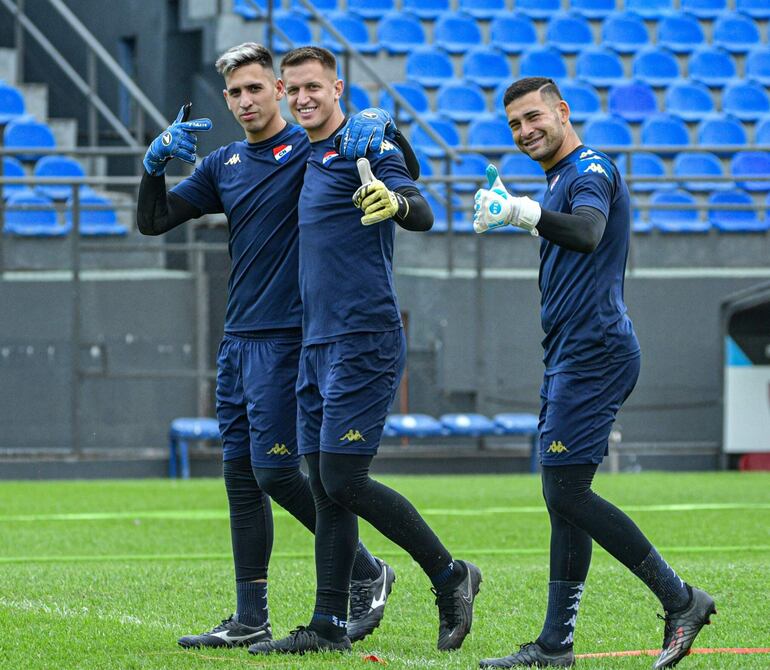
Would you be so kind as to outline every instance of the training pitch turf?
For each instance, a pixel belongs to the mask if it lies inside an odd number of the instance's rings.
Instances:
[[[528,476],[440,477],[381,477],[408,496],[422,512],[455,555],[479,564],[484,576],[471,634],[460,652],[448,654],[436,652],[437,615],[427,580],[409,557],[362,521],[360,534],[372,550],[396,568],[397,580],[381,628],[346,655],[256,658],[242,649],[206,651],[183,650],[176,645],[177,636],[204,631],[233,611],[234,593],[225,492],[219,480],[0,483],[0,668],[7,670],[277,668],[385,668],[365,658],[372,654],[390,668],[475,668],[480,657],[506,655],[517,645],[537,637],[546,605],[548,525],[540,496],[539,478]],[[597,476],[596,491],[626,509],[684,578],[709,591],[716,599],[718,614],[696,641],[695,648],[770,648],[768,573],[770,569],[770,474],[646,474]],[[597,547],[579,615],[575,649],[577,654],[652,649],[661,645],[662,629],[657,601],[634,576]],[[275,543],[270,573],[271,620],[278,636],[309,620],[313,600],[314,578],[311,535],[276,507]],[[735,655],[725,653],[690,655],[678,667],[682,669],[770,669],[770,654]],[[651,656],[579,659],[577,668],[650,668]]]

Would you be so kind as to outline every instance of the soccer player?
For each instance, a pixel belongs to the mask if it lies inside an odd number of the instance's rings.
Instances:
[[[174,123],[151,144],[145,157],[136,215],[140,232],[157,236],[206,213],[224,213],[228,218],[231,262],[224,336],[219,351],[216,395],[217,413],[223,441],[223,471],[228,499],[236,584],[236,613],[204,634],[181,637],[179,644],[184,647],[243,646],[272,637],[267,605],[267,571],[274,536],[270,497],[313,532],[316,526],[314,499],[306,476],[300,472],[296,433],[296,383],[301,342],[302,308],[298,289],[297,205],[310,146],[305,130],[282,119],[278,102],[284,95],[284,84],[275,77],[271,54],[259,44],[245,43],[227,50],[215,63],[225,80],[224,101],[245,133],[245,139],[217,149],[204,159],[193,174],[166,193],[164,173],[167,162],[175,157],[194,164],[197,132],[211,129],[209,119],[187,121],[184,107]],[[350,588],[359,605],[351,622],[351,639],[361,639],[378,625],[395,577],[393,570],[358,544]],[[376,109],[357,117],[358,125],[344,136],[346,150],[354,152],[359,144],[363,155],[369,142],[378,147],[388,116]],[[401,139],[394,127],[388,135]]]
[[[301,626],[284,639],[253,644],[248,650],[255,654],[298,653],[350,649],[346,628],[350,574],[358,533],[356,514],[410,554],[432,581],[439,612],[438,649],[458,649],[471,628],[473,603],[482,578],[477,566],[454,559],[408,500],[370,477],[369,466],[378,449],[386,416],[400,381],[406,355],[404,334],[393,283],[392,260],[396,224],[407,230],[424,231],[432,227],[433,215],[406,169],[400,150],[387,141],[367,155],[374,175],[368,175],[368,163],[362,167],[365,186],[354,162],[341,159],[334,145],[334,135],[346,123],[339,102],[343,89],[333,54],[319,47],[302,47],[288,52],[280,63],[290,111],[311,139],[311,151],[299,205],[300,290],[303,304],[303,343],[297,387],[299,449],[306,456],[316,507],[317,531],[315,537],[317,584],[315,609],[309,627]]]
[[[630,231],[630,201],[628,189],[616,166],[605,154],[583,145],[571,125],[569,108],[552,79],[533,77],[514,82],[504,94],[505,110],[516,146],[544,169],[548,186],[541,205],[526,197],[512,197],[504,187],[493,165],[486,168],[490,188],[478,190],[475,197],[474,227],[478,233],[510,223],[540,237],[540,286],[545,372],[542,388],[539,433],[543,493],[551,521],[550,574],[546,619],[539,637],[506,657],[481,660],[480,667],[570,667],[574,665],[573,634],[591,558],[593,540],[640,578],[660,600],[665,612],[664,647],[653,668],[670,668],[687,654],[697,634],[716,611],[712,597],[682,580],[627,515],[591,490],[593,478],[608,449],[608,437],[617,412],[634,387],[640,370],[640,348],[624,303],[623,290]]]

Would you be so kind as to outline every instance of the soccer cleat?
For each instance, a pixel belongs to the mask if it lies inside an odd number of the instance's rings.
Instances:
[[[704,625],[710,624],[710,616],[716,613],[714,600],[707,592],[687,586],[691,593],[691,599],[689,605],[682,610],[669,613],[662,617],[665,623],[664,630],[663,650],[653,665],[653,670],[673,667],[688,654],[696,637]]]
[[[249,653],[258,655],[277,654],[301,654],[327,651],[347,651],[351,649],[350,639],[345,635],[338,643],[321,637],[314,631],[301,625],[286,637],[278,640],[261,641],[251,645],[248,649]]]
[[[536,642],[530,642],[520,646],[519,651],[505,657],[484,659],[479,662],[479,668],[497,668],[530,667],[542,668],[549,667],[575,667],[575,658],[572,648],[552,652],[545,649]]]
[[[190,635],[179,638],[178,644],[185,648],[216,647],[227,647],[246,646],[256,642],[272,639],[272,633],[269,621],[257,627],[252,627],[239,623],[234,615],[224,620],[211,630],[199,635]]]
[[[371,633],[378,627],[383,617],[386,603],[396,577],[392,568],[380,559],[374,558],[381,567],[381,575],[375,579],[359,580],[351,581],[350,590],[350,613],[347,630],[349,639],[353,642],[361,640]]]
[[[458,561],[466,567],[466,577],[452,590],[446,591],[431,589],[436,596],[436,602],[439,612],[439,632],[437,646],[438,650],[450,650],[459,649],[467,635],[471,630],[474,600],[479,591],[482,575],[478,567],[471,563],[463,561]]]

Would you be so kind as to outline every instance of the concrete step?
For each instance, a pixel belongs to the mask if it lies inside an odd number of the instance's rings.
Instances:
[[[48,118],[47,123],[52,131],[55,138],[57,147],[64,148],[69,148],[77,146],[77,120],[70,118]]]
[[[10,84],[16,84],[16,74],[17,54],[15,49],[5,48],[0,48],[0,79]]]
[[[47,122],[48,114],[48,85],[39,83],[20,83],[16,85],[21,92],[23,96],[27,113],[31,115],[38,121],[43,122]]]

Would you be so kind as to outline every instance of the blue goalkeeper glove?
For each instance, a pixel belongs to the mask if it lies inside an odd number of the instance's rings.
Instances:
[[[195,132],[208,131],[213,127],[210,119],[204,118],[187,121],[192,103],[187,103],[180,110],[174,122],[150,144],[143,160],[144,168],[150,175],[157,176],[164,174],[167,162],[175,157],[191,164],[195,164],[197,140]]]
[[[525,230],[535,237],[539,234],[536,226],[540,219],[541,213],[541,208],[539,204],[527,197],[514,197],[505,188],[494,165],[490,164],[486,170],[488,189],[479,189],[474,196],[474,208],[473,225],[475,232],[480,233],[510,224]]]
[[[395,123],[389,113],[378,108],[368,108],[348,119],[347,123],[336,135],[334,141],[340,155],[349,160],[354,160],[361,157],[365,157],[368,151],[376,151],[380,149],[382,142],[385,138],[393,138],[397,130]]]

